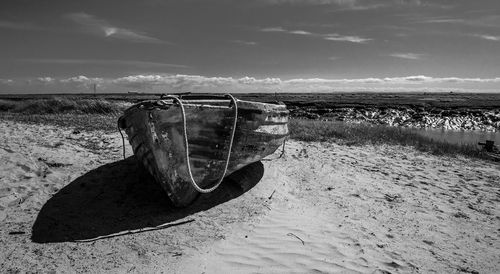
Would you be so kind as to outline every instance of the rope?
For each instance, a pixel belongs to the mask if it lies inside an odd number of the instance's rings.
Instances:
[[[283,140],[282,150],[279,156],[274,158],[269,158],[263,159],[260,161],[271,161],[276,160],[282,158],[285,154],[285,149],[286,139]]]
[[[119,133],[120,133],[122,139],[122,143],[123,155],[124,160],[126,159],[125,148],[125,143],[124,136],[121,130],[120,125],[120,119],[118,119],[117,125]]]
[[[179,98],[171,95],[164,96],[164,98],[170,98],[179,105],[181,110],[183,123],[183,129],[185,148],[185,155],[189,177],[192,185],[198,192],[203,193],[208,193],[214,190],[220,185],[224,178],[226,174],[230,159],[231,152],[233,144],[236,129],[238,113],[238,108],[236,99],[230,94],[224,94],[229,97],[234,105],[234,120],[233,127],[226,160],[224,170],[222,175],[218,181],[213,187],[206,189],[201,188],[196,182],[192,174],[189,155],[189,146],[187,132],[186,115],[183,103]]]
[[[132,230],[128,230],[120,232],[102,236],[94,237],[96,238],[78,240],[74,240],[74,242],[93,242],[98,240],[116,237],[131,234],[135,234],[144,232],[151,231],[159,230],[174,226],[176,226],[189,223],[195,221],[194,219],[189,219],[187,220],[182,221],[175,223],[167,223],[163,224],[153,227],[149,227]]]
[[[283,142],[282,151],[279,157],[278,158],[278,159],[283,157],[285,154],[285,149],[286,141],[286,137]]]

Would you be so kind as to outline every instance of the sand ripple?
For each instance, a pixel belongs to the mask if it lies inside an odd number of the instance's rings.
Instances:
[[[193,258],[196,262],[190,264],[189,272],[205,271],[209,273],[220,273],[229,271],[235,273],[345,273],[370,272],[378,270],[383,271],[390,269],[408,270],[406,263],[390,257],[399,257],[381,254],[366,247],[362,247],[358,241],[339,229],[330,221],[328,217],[316,209],[295,207],[291,205],[293,198],[289,197],[285,203],[281,202],[274,205],[270,213],[257,224],[240,228],[238,233],[229,237],[207,250],[201,258]]]

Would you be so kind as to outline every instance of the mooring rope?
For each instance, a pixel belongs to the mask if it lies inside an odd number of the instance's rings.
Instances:
[[[286,137],[283,141],[282,150],[279,156],[274,158],[266,158],[260,160],[262,161],[273,161],[279,159],[280,159],[285,155],[285,151]]]
[[[120,133],[122,139],[122,143],[123,155],[124,161],[126,158],[125,147],[125,143],[124,136],[121,130],[120,123],[120,119],[118,119],[117,125],[119,133]]]
[[[196,182],[193,176],[191,169],[189,154],[189,145],[188,141],[187,130],[186,115],[184,106],[181,100],[177,97],[170,95],[166,95],[161,98],[170,98],[179,105],[181,110],[183,123],[183,129],[185,148],[185,155],[189,177],[192,185],[198,192],[203,193],[207,193],[211,192],[216,189],[222,182],[226,174],[230,159],[231,152],[232,148],[237,124],[238,112],[237,100],[230,94],[224,94],[229,97],[234,105],[234,118],[233,127],[226,160],[224,170],[222,175],[218,181],[213,187],[206,189],[201,188]]]
[[[88,239],[72,240],[75,242],[83,242],[81,243],[89,242],[93,242],[98,240],[116,237],[131,234],[135,234],[144,232],[157,230],[164,229],[170,227],[171,227],[185,224],[196,221],[193,219],[190,219],[182,221],[176,223],[172,222],[170,222],[156,226],[152,227],[139,228],[139,229],[123,231],[107,235],[99,236],[94,238]]]

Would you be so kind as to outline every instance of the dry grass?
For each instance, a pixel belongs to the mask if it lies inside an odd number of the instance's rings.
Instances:
[[[117,130],[117,121],[120,114],[116,113],[110,114],[83,114],[71,113],[49,114],[30,114],[32,115],[16,113],[5,113],[0,112],[0,119],[8,120],[32,124],[43,124],[74,128],[78,130],[90,131],[101,130],[108,132],[113,132]]]
[[[120,113],[125,107],[125,103],[116,103],[101,99],[75,99],[59,97],[52,97],[54,98],[42,99],[36,99],[20,100],[16,101],[12,100],[0,100],[0,111],[4,112],[28,114],[56,114],[65,113],[88,114],[107,114]]]
[[[0,100],[0,119],[12,120],[17,121],[34,124],[48,124],[66,127],[71,127],[80,130],[99,130],[112,131],[116,130],[118,117],[127,106],[127,103],[121,102],[114,102],[101,99],[81,99],[73,98],[54,97],[50,98],[19,100]]]

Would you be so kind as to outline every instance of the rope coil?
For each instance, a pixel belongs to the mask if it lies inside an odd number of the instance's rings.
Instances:
[[[225,96],[229,97],[231,101],[234,105],[234,119],[228,151],[226,160],[224,170],[222,175],[215,185],[210,188],[205,189],[200,187],[196,182],[193,176],[191,169],[189,154],[189,145],[188,141],[187,130],[186,115],[184,106],[182,102],[178,97],[171,95],[166,95],[162,96],[162,99],[171,99],[180,106],[182,117],[183,126],[183,130],[185,149],[185,160],[187,164],[188,176],[189,174],[191,184],[198,192],[203,193],[209,193],[217,189],[222,182],[226,174],[230,159],[231,152],[232,148],[237,124],[238,112],[237,100],[230,94],[225,94]]]

